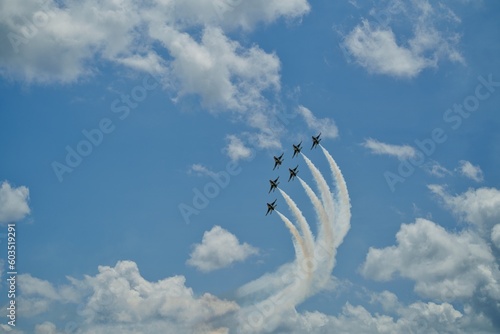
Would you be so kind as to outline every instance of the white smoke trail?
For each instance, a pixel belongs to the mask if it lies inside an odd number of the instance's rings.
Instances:
[[[311,257],[314,253],[314,240],[309,224],[296,204],[290,197],[286,192],[279,188],[278,189],[293,213],[297,221],[305,241],[306,251],[305,256],[307,260],[312,260]]]
[[[304,244],[304,241],[300,235],[297,229],[289,219],[276,209],[275,211],[280,217],[290,231],[290,232],[294,238],[293,238],[292,242],[293,242],[297,260],[299,263],[304,260],[304,257],[307,252],[307,250]]]
[[[321,145],[320,146],[326,158],[329,163],[333,178],[334,178],[337,186],[337,192],[340,203],[339,212],[339,218],[337,224],[337,233],[335,236],[335,247],[338,247],[342,243],[343,239],[349,230],[350,228],[350,220],[351,216],[350,207],[351,209],[350,199],[346,183],[340,169],[335,161],[328,151]]]
[[[312,174],[320,193],[321,201],[328,218],[326,219],[322,218],[321,223],[324,233],[323,235],[318,235],[318,239],[315,246],[315,259],[320,269],[315,277],[316,283],[314,289],[317,290],[321,290],[328,281],[331,273],[335,264],[336,248],[334,244],[334,233],[336,216],[335,213],[337,212],[336,205],[328,184],[322,174],[306,155],[302,153],[301,154]]]
[[[334,265],[334,251],[332,226],[333,222],[329,217],[325,209],[317,196],[308,184],[299,177],[298,178],[306,193],[310,199],[314,207],[318,217],[318,233],[314,247],[314,266],[316,269],[314,285],[314,290],[320,290],[328,280]]]
[[[318,216],[318,231],[317,240],[324,240],[325,237],[332,233],[328,233],[329,224],[325,224],[329,219],[326,211],[323,205],[317,196],[309,185],[303,180],[298,176],[297,177],[298,179],[312,203]]]
[[[315,241],[308,224],[297,205],[285,192],[280,189],[281,193],[297,220],[304,238],[286,216],[277,211],[276,212],[291,232],[297,261],[282,266],[274,273],[265,275],[239,289],[239,292],[249,292],[242,297],[254,297],[251,305],[245,305],[238,314],[243,333],[256,333],[273,332],[282,321],[287,312],[295,312],[295,306],[302,302],[313,293],[323,289],[326,283],[331,277],[331,273],[335,265],[335,258],[338,247],[342,242],[350,227],[350,200],[345,181],[338,166],[326,149],[321,146],[324,154],[330,166],[336,186],[335,199],[324,177],[311,161],[301,153],[312,174],[320,193],[320,199],[306,182],[298,178],[315,209],[319,221],[318,228],[318,235]],[[311,244],[313,245],[314,253],[312,280],[304,276],[299,264],[311,254]]]
[[[294,247],[296,264],[290,265],[285,265],[281,267],[275,272],[271,274],[267,274],[239,288],[237,292],[238,299],[247,298],[251,295],[255,298],[260,297],[268,300],[273,294],[275,295],[277,289],[283,289],[283,287],[290,283],[288,279],[283,277],[293,277],[297,276],[297,269],[301,263],[306,263],[305,258],[306,254],[310,254],[305,246],[304,241],[297,229],[289,219],[277,210],[275,210],[287,227],[292,235],[292,242]]]
[[[330,219],[329,218],[330,224],[334,217],[335,205],[331,193],[330,189],[326,181],[321,173],[309,159],[302,153],[301,154],[311,172],[320,191],[321,200],[326,211]]]

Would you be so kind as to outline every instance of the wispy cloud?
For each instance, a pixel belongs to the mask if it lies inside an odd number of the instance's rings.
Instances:
[[[380,8],[374,9],[370,12],[379,22],[369,21],[365,19],[344,37],[343,45],[350,54],[354,57],[355,61],[369,72],[379,74],[383,74],[398,77],[413,78],[426,68],[437,67],[439,61],[446,58],[453,62],[464,63],[464,59],[457,49],[459,39],[458,35],[440,31],[437,27],[439,22],[443,20],[458,24],[457,17],[450,9],[444,6],[437,10],[427,0],[419,0],[405,3],[398,1],[390,3],[388,8]],[[413,36],[405,41],[397,35],[390,25],[393,17],[400,17],[404,16],[411,25]]]
[[[416,156],[416,150],[412,146],[406,145],[396,145],[384,143],[374,139],[370,138],[365,140],[365,142],[361,144],[370,150],[373,154],[393,156],[401,160],[414,157]]]
[[[322,118],[322,119],[315,117],[311,110],[303,106],[299,106],[297,109],[299,114],[303,117],[309,129],[323,133],[322,134],[323,138],[334,138],[338,137],[338,129],[335,123],[332,119],[328,118]]]
[[[188,174],[195,174],[199,176],[214,176],[217,174],[202,164],[194,164],[190,166],[188,170]]]
[[[187,264],[194,267],[203,272],[208,272],[229,266],[235,262],[243,261],[251,255],[254,255],[258,253],[258,249],[246,243],[241,244],[234,235],[219,226],[214,226],[211,230],[204,233],[202,241],[200,244],[196,244],[187,262]]]
[[[469,161],[461,160],[459,163],[458,172],[462,175],[477,182],[482,182],[484,179],[483,173],[479,165],[474,165],[470,162]]]
[[[432,160],[427,163],[425,163],[422,167],[425,171],[434,176],[441,178],[446,176],[453,175],[453,172],[449,170],[445,167],[440,164],[436,161]]]

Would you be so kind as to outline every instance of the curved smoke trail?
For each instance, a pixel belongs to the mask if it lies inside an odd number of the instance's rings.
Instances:
[[[304,242],[297,229],[289,219],[276,209],[275,211],[279,216],[285,224],[294,238],[293,239],[292,241],[294,245],[296,256],[296,257],[299,262],[304,260],[304,257],[307,252],[306,245],[305,247]]]
[[[319,290],[327,282],[334,264],[333,253],[334,246],[333,243],[333,219],[330,219],[325,209],[317,196],[309,185],[299,177],[298,178],[306,193],[310,199],[314,207],[318,217],[318,223],[319,227],[315,245],[314,263],[317,271],[316,277],[317,286],[315,290]]]
[[[316,212],[318,217],[318,234],[317,239],[324,239],[325,235],[325,230],[328,225],[321,223],[328,221],[328,216],[326,211],[323,205],[320,200],[309,185],[303,180],[298,176],[297,177],[298,179],[311,201]]]
[[[330,219],[333,220],[334,216],[334,212],[335,206],[334,201],[332,197],[330,189],[326,181],[321,173],[309,159],[302,153],[300,153],[306,163],[311,172],[320,191],[320,194],[323,205]]]
[[[335,247],[337,247],[342,243],[343,239],[347,233],[350,228],[350,221],[351,215],[350,210],[351,206],[347,186],[344,178],[340,169],[335,161],[328,151],[321,145],[320,146],[324,155],[329,163],[333,178],[335,179],[337,187],[337,194],[340,201],[339,213],[339,217],[337,227],[337,233],[336,238]]]
[[[306,260],[311,261],[314,254],[314,240],[309,224],[296,204],[290,197],[286,192],[279,188],[278,189],[290,208],[295,217],[297,221],[303,237],[304,238],[306,251],[305,256]]]
[[[319,198],[306,182],[298,178],[315,209],[319,221],[317,238],[314,240],[310,227],[295,202],[283,191],[279,189],[286,202],[296,218],[304,238],[286,216],[276,211],[292,234],[296,257],[295,263],[289,263],[282,266],[274,273],[266,274],[238,289],[238,296],[245,299],[252,296],[252,304],[242,307],[239,313],[240,332],[245,333],[254,333],[273,332],[282,320],[286,312],[295,312],[295,306],[304,301],[307,297],[323,288],[328,280],[335,265],[335,258],[338,247],[342,242],[350,227],[350,201],[345,181],[339,167],[326,149],[320,145],[329,164],[336,186],[335,199],[324,177],[311,161],[303,154],[301,154],[312,174],[320,194]],[[301,262],[313,253],[312,280],[308,277],[300,267]]]

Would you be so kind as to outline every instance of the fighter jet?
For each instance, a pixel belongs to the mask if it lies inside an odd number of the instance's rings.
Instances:
[[[301,149],[302,149],[301,145],[302,141],[297,145],[292,144],[294,145],[293,146],[294,152],[292,158],[296,156],[299,152],[300,154]]]
[[[294,169],[289,168],[290,176],[288,180],[288,183],[291,179],[292,180],[296,177],[298,172],[300,172],[296,169],[298,169],[298,164]]]
[[[268,193],[272,192],[271,191],[276,189],[279,184],[279,176],[274,180],[269,180],[270,184],[270,189]]]
[[[321,141],[320,136],[321,136],[321,132],[315,137],[316,136],[312,136],[313,143],[312,144],[311,150],[316,147],[317,147],[317,146],[320,142]]]
[[[278,167],[282,164],[283,160],[283,157],[284,153],[283,153],[278,157],[274,156],[274,160],[275,162],[273,170],[277,167],[280,168]]]
[[[277,205],[278,204],[275,204],[277,200],[276,198],[272,203],[267,203],[267,210],[266,217],[270,212],[272,215],[272,211],[274,211]]]

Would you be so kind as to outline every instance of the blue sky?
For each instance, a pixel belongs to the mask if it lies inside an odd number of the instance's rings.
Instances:
[[[0,4],[0,109],[0,225],[2,314],[7,314],[7,223],[17,223],[17,326],[1,321],[0,328],[7,333],[252,333],[326,333],[458,332],[496,333],[500,327],[500,178],[497,171],[500,160],[499,114],[500,98],[500,5],[485,1],[402,1],[360,2],[223,0],[213,1],[25,1]],[[288,168],[299,165],[299,176],[319,194],[317,182],[302,157],[292,158],[292,144],[303,140],[304,152],[327,180],[337,209],[344,207],[337,191],[343,180],[331,178],[330,166],[321,149],[310,150],[311,136],[322,132],[322,144],[339,165],[349,191],[351,216],[329,213],[329,225],[351,227],[334,249],[335,263],[331,272],[314,271],[314,278],[298,288],[277,280],[301,261],[289,230],[277,214],[265,217],[266,203],[278,198],[278,209],[296,225],[305,241],[307,236],[279,191],[269,194],[269,179],[280,176],[280,188],[292,197],[307,219],[314,235],[319,236],[318,214],[298,180],[288,183]],[[283,166],[273,171],[273,156],[284,152]],[[291,298],[280,302],[272,298],[282,293]],[[242,293],[259,285],[255,295]]]

